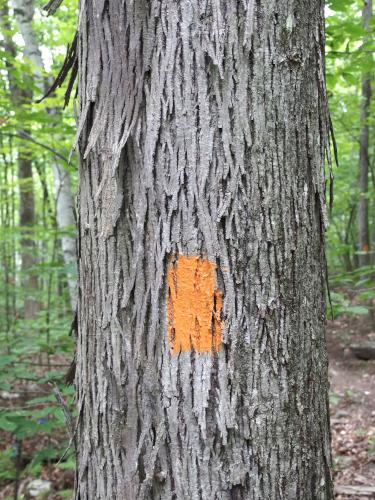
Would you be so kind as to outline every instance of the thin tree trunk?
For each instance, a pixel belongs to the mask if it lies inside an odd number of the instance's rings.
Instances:
[[[350,272],[353,270],[352,262],[351,258],[351,254],[353,250],[352,245],[350,241],[350,237],[352,232],[352,228],[355,223],[355,218],[357,206],[355,203],[350,208],[349,218],[345,230],[344,240],[343,242],[345,246],[344,261],[344,267],[345,271]]]
[[[18,175],[20,195],[19,216],[19,221],[22,236],[21,241],[21,265],[22,271],[25,276],[24,285],[24,315],[25,319],[29,319],[33,318],[40,308],[40,303],[35,297],[39,287],[38,276],[33,268],[37,262],[36,256],[36,243],[32,233],[36,223],[35,210],[34,189],[31,154],[29,150],[25,150],[21,144],[18,150]]]
[[[372,209],[370,213],[372,213],[372,222],[371,227],[372,225],[371,236],[371,248],[372,252],[374,251],[375,247],[375,172],[374,165],[375,159],[374,157],[372,163],[370,163],[370,168],[372,184],[372,189],[373,195],[371,203],[372,203]],[[375,253],[372,253],[372,262],[375,262]]]
[[[0,176],[0,223],[3,232],[1,240],[1,248],[3,272],[4,314],[3,323],[3,327],[5,331],[5,346],[8,354],[10,354],[11,324],[13,317],[11,309],[12,285],[12,279],[14,276],[14,271],[12,267],[12,256],[9,250],[10,245],[9,242],[12,230],[11,225],[10,208],[9,177],[9,172],[11,168],[4,152],[5,150],[3,141],[3,137],[0,136],[0,145],[2,152],[3,167]],[[0,9],[0,15],[4,12]]]
[[[74,215],[74,203],[72,193],[70,174],[68,170],[64,169],[58,161],[53,161],[52,166],[56,199],[56,216],[58,228],[62,230],[66,230],[76,226]],[[64,263],[68,267],[67,276],[67,280],[69,289],[70,303],[72,311],[76,311],[77,303],[77,275],[76,270],[77,264],[76,241],[74,237],[63,235],[61,238],[61,246],[63,254]]]
[[[43,96],[45,89],[45,83],[42,78],[41,74],[44,67],[35,31],[32,24],[34,16],[34,0],[13,0],[16,17],[27,51],[24,56],[31,60],[37,69],[35,79]],[[54,182],[56,202],[56,216],[58,228],[62,230],[75,226],[74,209],[74,204],[69,171],[66,170],[56,158],[53,158],[52,169],[54,178]],[[61,241],[64,263],[71,269],[75,269],[77,261],[75,238],[68,235],[61,235]],[[71,306],[74,312],[76,308],[77,296],[77,289],[76,272],[69,270],[67,274]],[[55,110],[51,109],[49,114],[56,114]]]
[[[18,148],[18,168],[19,190],[19,224],[21,228],[21,268],[23,273],[24,295],[24,318],[29,319],[34,317],[39,308],[39,303],[35,296],[38,289],[38,279],[33,268],[36,262],[35,255],[36,243],[31,233],[35,224],[35,207],[31,153],[27,145],[20,144]],[[8,71],[9,88],[12,100],[17,109],[23,106],[25,102],[31,100],[31,93],[24,89],[19,88],[12,77],[10,64],[8,64],[9,73]],[[9,35],[10,31],[8,7],[6,3],[1,10],[1,25],[3,29],[4,42],[4,46],[8,53],[15,57],[16,51],[13,41]],[[24,51],[26,54],[27,50],[25,47]]]
[[[164,499],[325,500],[333,498],[330,473],[330,440],[327,395],[327,358],[325,341],[324,156],[327,149],[327,119],[323,53],[324,47],[323,2],[319,0],[256,2],[252,0],[114,1],[81,2],[79,27],[80,101],[79,147],[82,157],[79,194],[79,287],[77,361],[76,379],[78,407],[76,499]]]
[[[360,120],[361,124],[359,165],[359,188],[360,192],[359,207],[359,230],[358,234],[359,238],[359,265],[363,266],[371,264],[370,242],[369,221],[368,179],[369,173],[369,119],[372,89],[371,88],[371,76],[367,72],[363,75],[362,82],[362,95]],[[364,0],[363,17],[363,24],[365,29],[369,30],[369,23],[372,17],[372,0]],[[364,42],[368,42],[368,37],[365,37]]]

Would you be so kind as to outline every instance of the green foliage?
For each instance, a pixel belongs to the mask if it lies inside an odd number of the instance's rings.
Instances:
[[[59,469],[64,470],[74,470],[75,466],[75,461],[72,455],[69,459],[64,462],[60,463],[58,466]]]
[[[59,496],[64,499],[71,499],[73,496],[73,490],[71,489],[67,489],[65,490],[59,491]]]
[[[359,196],[358,181],[360,122],[361,83],[364,75],[370,75],[373,81],[374,69],[374,60],[373,55],[375,48],[374,23],[370,23],[371,27],[370,32],[366,32],[363,26],[362,15],[363,2],[359,0],[332,0],[327,2],[326,37],[327,48],[326,52],[327,82],[330,108],[338,149],[340,167],[335,169],[334,198],[334,207],[330,219],[330,227],[327,235],[328,243],[328,257],[331,273],[342,269],[350,271],[358,267],[358,249],[357,245],[358,233],[357,225]],[[370,163],[372,167],[369,177],[369,192],[367,196],[370,204],[369,213],[375,214],[374,167],[374,142],[373,138],[374,122],[374,104],[372,101],[370,111]],[[374,251],[375,237],[374,217],[369,217],[370,232],[373,236],[372,246]]]
[[[32,63],[23,57],[23,45],[10,6],[5,0],[0,0],[1,15],[0,32],[0,260],[4,273],[0,273],[0,435],[4,444],[0,453],[0,483],[27,476],[38,477],[46,463],[57,463],[68,447],[65,417],[52,392],[52,383],[57,385],[74,416],[73,388],[66,388],[63,379],[73,356],[74,342],[69,333],[73,315],[71,310],[66,282],[73,269],[64,264],[60,239],[67,234],[74,236],[75,227],[58,230],[56,220],[56,204],[52,166],[56,161],[71,174],[74,189],[76,184],[76,155],[68,162],[75,131],[75,124],[72,107],[63,112],[63,89],[59,89],[51,98],[39,104],[35,100],[41,96],[41,82]],[[47,18],[42,12],[43,1],[37,1],[34,25],[48,73],[43,71],[41,77],[45,81],[56,75],[64,59],[66,46],[71,40],[76,20],[76,2],[65,0],[56,16]],[[20,227],[20,193],[29,193],[32,188],[35,204],[35,222],[31,225]],[[21,153],[32,160],[32,178],[20,179],[18,173],[18,160]],[[27,320],[24,313],[25,301],[31,297],[37,304],[35,314]],[[74,461],[69,450],[60,466],[69,469]],[[32,264],[26,269],[22,267],[22,259],[28,255],[32,256]],[[28,284],[33,277],[38,285],[31,290]],[[32,241],[31,247],[24,246],[27,238]],[[67,499],[70,493],[66,490],[64,494]]]
[[[340,401],[340,397],[336,394],[331,392],[329,394],[329,401],[331,406],[336,406],[338,405]]]
[[[372,457],[375,455],[375,435],[374,437],[370,437],[369,442],[368,454]]]
[[[331,302],[328,307],[333,309],[328,311],[327,315],[333,312],[334,319],[341,315],[355,316],[368,314],[372,306],[372,302],[375,298],[375,283],[374,270],[373,266],[367,266],[355,270],[351,272],[345,272],[336,274],[331,276],[329,281],[331,290],[330,294]]]
[[[10,408],[0,410],[0,429],[10,432],[19,440],[31,437],[41,432],[48,435],[52,435],[59,430],[64,429],[65,423],[65,418],[61,409],[57,406],[55,401],[48,399],[44,403],[40,402],[38,406],[34,405],[30,406],[30,400],[27,405],[31,408],[24,409]],[[38,398],[40,401],[46,398]]]
[[[359,315],[368,314],[369,310],[367,307],[359,305],[350,305],[350,301],[341,293],[337,292],[331,292],[331,299],[334,319],[341,315]]]
[[[11,447],[9,447],[4,450],[0,451],[0,481],[7,481],[16,479],[17,473],[15,465],[14,454],[14,449]]]
[[[373,55],[375,48],[374,21],[370,21],[370,32],[366,31],[363,26],[362,14],[363,0],[329,0],[327,4],[326,35],[327,48],[326,52],[327,80],[330,110],[338,148],[340,166],[334,170],[334,207],[330,219],[330,226],[327,234],[330,277],[331,298],[334,317],[341,315],[366,315],[371,309],[371,302],[375,297],[375,278],[374,267],[358,269],[358,257],[361,253],[358,249],[358,209],[360,192],[358,187],[360,120],[361,86],[364,75],[370,76],[373,81],[374,73],[374,60]],[[369,191],[366,196],[369,202],[369,226],[372,237],[372,258],[375,263],[375,218],[370,214],[375,214],[374,142],[373,138],[374,122],[374,102],[370,108],[370,158]]]

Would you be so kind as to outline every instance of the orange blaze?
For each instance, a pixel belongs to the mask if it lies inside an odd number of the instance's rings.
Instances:
[[[222,307],[222,292],[216,288],[216,265],[208,260],[193,256],[178,255],[176,259],[169,264],[167,273],[168,295],[167,305],[168,309],[168,338],[172,354],[194,350],[199,353],[216,351],[220,350],[223,323],[220,318]]]
[[[368,244],[364,244],[362,248],[362,251],[367,253],[369,250],[369,246]]]

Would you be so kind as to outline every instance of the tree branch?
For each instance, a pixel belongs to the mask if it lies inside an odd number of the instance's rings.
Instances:
[[[53,156],[55,156],[63,161],[68,165],[70,165],[69,159],[67,158],[51,147],[34,139],[31,135],[26,132],[22,131],[20,131],[15,134],[11,133],[3,133],[3,135],[6,135],[12,137],[16,137],[27,140],[49,151],[55,155]]]

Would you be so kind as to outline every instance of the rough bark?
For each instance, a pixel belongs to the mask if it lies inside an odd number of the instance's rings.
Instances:
[[[371,76],[367,72],[363,75],[362,82],[362,95],[360,119],[361,126],[360,141],[359,164],[359,189],[360,191],[358,219],[359,223],[359,229],[358,233],[359,239],[358,243],[359,249],[359,265],[363,266],[371,264],[370,242],[369,221],[368,179],[369,173],[369,119],[372,89],[371,86]],[[364,6],[362,15],[364,28],[368,31],[370,22],[372,15],[372,0],[364,0]],[[364,42],[366,43],[370,38],[365,37]],[[372,53],[370,57],[372,60]]]
[[[327,359],[325,342],[324,163],[328,134],[323,52],[324,43],[323,2],[318,0],[256,2],[252,0],[112,1],[81,2],[79,18],[79,91],[81,115],[77,143],[82,156],[79,193],[79,291],[76,387],[78,403],[76,499],[249,499],[331,499],[329,416],[327,398]],[[191,323],[193,329],[181,340],[181,331]],[[184,311],[180,297],[188,297]]]

